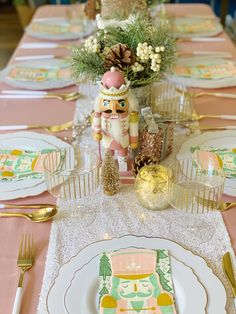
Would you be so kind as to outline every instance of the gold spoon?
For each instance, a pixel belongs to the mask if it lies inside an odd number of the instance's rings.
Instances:
[[[236,202],[222,202],[219,209],[221,210],[219,211],[225,211],[235,206],[236,206]]]
[[[0,217],[23,217],[28,219],[32,221],[33,222],[43,222],[49,220],[54,216],[57,214],[57,208],[55,205],[51,205],[47,206],[45,203],[46,207],[39,207],[40,205],[33,207],[35,205],[15,205],[17,206],[11,205],[5,205],[4,209],[5,208],[27,208],[25,207],[32,208],[40,208],[30,213],[16,213],[4,212],[0,212]]]
[[[214,210],[218,207],[218,203],[217,201],[204,199],[199,197],[198,200],[199,203],[209,209]],[[224,202],[222,201],[218,209],[218,210],[222,212],[227,210],[235,206],[236,206],[236,202]]]

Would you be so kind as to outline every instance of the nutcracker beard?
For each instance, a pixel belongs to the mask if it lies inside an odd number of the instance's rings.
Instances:
[[[119,115],[115,114],[113,116],[113,113],[110,117],[109,126],[107,129],[104,125],[103,130],[105,131],[104,142],[104,146],[112,150],[118,150],[127,149],[129,145],[129,141],[128,130],[126,126],[128,126],[128,117],[124,118],[119,117]]]

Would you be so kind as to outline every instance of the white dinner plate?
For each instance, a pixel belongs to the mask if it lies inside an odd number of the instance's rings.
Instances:
[[[185,86],[189,86],[199,88],[218,88],[234,86],[236,85],[236,74],[230,74],[231,76],[223,78],[203,78],[199,77],[198,72],[194,69],[192,76],[185,76],[180,74],[180,72],[168,74],[166,76],[168,80],[176,84],[180,84]],[[210,65],[215,67],[219,67],[226,64],[234,62],[233,61],[221,58],[215,57],[214,58],[207,56],[192,56],[194,57],[178,58],[173,70],[178,67],[187,67],[189,70],[197,68],[200,69],[201,67],[201,71],[204,71],[204,67]],[[219,72],[219,69],[216,68],[215,73]]]
[[[97,255],[87,264],[81,269],[75,272],[70,285],[66,291],[64,299],[65,306],[67,313],[74,314],[80,313],[87,314],[92,314],[99,313],[98,306],[98,299],[99,301],[98,289],[99,255]],[[180,314],[197,314],[205,312],[207,301],[207,296],[204,288],[200,283],[190,267],[188,267],[171,256],[170,257],[175,296],[178,312]],[[80,296],[78,303],[78,295]]]
[[[77,26],[75,24],[71,24],[69,20],[64,18],[58,18],[44,18],[34,19],[26,29],[26,33],[31,36],[37,38],[47,39],[54,40],[70,40],[82,38],[87,36],[94,32],[96,28],[96,23],[92,21],[85,20],[81,20],[77,19]],[[38,26],[42,25],[44,28],[47,24],[48,29],[34,29],[36,22]],[[56,32],[52,31],[52,27],[57,27],[58,29]],[[73,29],[73,26],[79,27],[79,30]]]
[[[71,76],[71,72],[69,63],[62,59],[45,59],[43,60],[33,60],[22,62],[18,62],[12,65],[8,66],[0,72],[0,79],[6,83],[14,87],[18,87],[28,89],[36,90],[61,88],[75,84]],[[39,80],[39,73],[31,73],[32,79],[29,76],[27,79],[23,80],[17,77],[13,77],[12,73],[17,71],[22,67],[31,69],[34,71],[36,70],[41,72],[41,76]],[[53,76],[46,71],[54,71],[54,75],[59,75],[56,77],[50,78]],[[63,71],[67,72],[67,77],[61,72]]]
[[[159,249],[159,248],[168,250],[174,258],[192,269],[199,281],[206,290],[208,299],[206,313],[209,314],[226,314],[225,305],[226,307],[226,291],[221,281],[216,277],[203,258],[194,254],[177,243],[167,239],[146,237],[142,236],[127,235],[122,237],[108,240],[103,240],[90,244],[83,249],[60,268],[58,275],[55,279],[48,293],[46,303],[48,313],[53,314],[62,314],[67,313],[64,302],[66,291],[72,281],[75,272],[83,268],[83,266],[89,263],[93,256],[100,254],[101,252],[115,250],[127,247],[134,247],[152,249]],[[78,302],[80,299],[78,293]],[[82,314],[88,314],[86,313],[79,313]]]
[[[70,145],[57,138],[54,136],[40,133],[28,132],[15,132],[17,133],[1,134],[0,137],[0,149],[21,149],[25,150],[38,151],[44,149],[53,149],[57,150],[71,147]],[[0,200],[7,200],[19,198],[28,196],[37,195],[47,190],[44,178],[38,179],[28,179],[18,181],[0,182]]]
[[[217,21],[216,20],[197,17],[180,17],[174,19],[174,28],[175,26],[174,32],[174,36],[179,37],[191,38],[196,37],[206,37],[215,36],[222,32],[223,29],[221,24]]]
[[[203,148],[207,146],[218,148],[224,148],[231,149],[236,147],[236,130],[222,130],[224,131],[207,132],[190,138],[183,143],[177,155],[177,159],[180,160],[186,158],[192,158],[191,147],[199,146]],[[224,193],[231,196],[236,196],[236,179],[232,178],[226,178],[225,182]]]

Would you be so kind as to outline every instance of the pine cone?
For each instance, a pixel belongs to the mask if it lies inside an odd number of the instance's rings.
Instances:
[[[138,154],[135,158],[132,165],[134,174],[136,176],[141,168],[147,165],[151,165],[158,164],[158,158],[157,158],[154,156],[149,156],[141,154]]]
[[[100,11],[100,0],[88,0],[86,4],[85,3],[84,11],[86,16],[90,19],[95,19],[97,13],[98,14]]]
[[[114,66],[121,70],[122,70],[127,67],[133,65],[135,61],[135,58],[132,52],[126,44],[120,44],[120,43],[111,47],[109,51],[107,53],[105,59],[104,64],[107,69],[109,69]]]

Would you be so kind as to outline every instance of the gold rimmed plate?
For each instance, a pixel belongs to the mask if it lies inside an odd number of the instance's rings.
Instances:
[[[202,286],[206,289],[208,300],[206,307],[206,312],[209,314],[214,314],[218,312],[222,314],[226,313],[225,307],[226,305],[226,291],[221,281],[216,277],[203,258],[194,254],[177,243],[163,238],[154,238],[142,236],[126,235],[126,236],[95,242],[87,246],[60,268],[57,277],[54,281],[48,293],[46,304],[48,312],[52,314],[57,313],[57,314],[68,313],[68,305],[63,301],[63,297],[68,302],[67,297],[67,293],[73,281],[74,276],[76,272],[80,271],[84,266],[89,264],[93,257],[104,251],[108,251],[128,247],[135,247],[157,249],[167,249],[172,257],[193,270]],[[190,314],[185,312],[184,311],[184,304],[180,313],[181,314]]]

